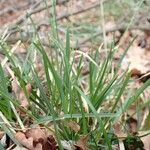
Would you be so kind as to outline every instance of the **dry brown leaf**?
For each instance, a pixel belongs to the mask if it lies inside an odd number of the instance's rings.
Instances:
[[[142,73],[140,74],[144,74],[148,72],[149,72],[150,68],[150,58],[149,60],[150,56],[150,52],[145,49],[144,49],[140,47],[135,43],[129,48],[129,49],[127,53],[127,54],[123,60],[122,64],[122,68],[125,69],[127,68],[130,63],[129,70],[133,70],[134,69],[139,70],[137,71]]]
[[[27,139],[24,133],[20,132],[17,132],[15,135],[15,137],[22,145],[31,150],[33,150],[34,149],[33,144],[33,138],[31,137]]]
[[[75,145],[78,149],[79,150],[89,150],[88,145],[87,147],[87,143],[89,136],[87,135],[83,135],[85,136],[81,136],[79,140],[77,141]]]
[[[136,30],[132,30],[134,31],[127,32],[126,36],[124,37],[123,35],[119,44],[120,46],[118,53],[117,51],[116,56],[118,59],[122,55],[124,51],[129,45],[129,44],[133,39],[134,35],[136,35],[138,34],[139,36],[132,44],[127,52],[127,54],[123,60],[122,64],[122,68],[123,70],[128,68],[129,65],[129,70],[133,71],[132,72],[132,76],[138,76],[146,73],[150,71],[150,52],[147,47],[148,46],[141,46],[144,44],[139,44],[139,37],[141,42],[141,38],[144,37],[144,32]],[[144,38],[144,40],[148,41],[147,40],[149,36],[149,35]],[[149,45],[147,41],[145,44],[148,45]],[[121,42],[122,41],[123,39],[123,42]]]
[[[34,142],[39,142],[40,139],[40,142],[44,143],[45,141],[46,143],[47,137],[46,130],[45,129],[37,128],[31,128],[33,129],[29,129],[25,132],[25,136],[28,138],[32,137]]]
[[[67,123],[70,128],[77,133],[78,132],[80,131],[80,127],[76,122],[71,120],[72,121],[70,121]]]
[[[35,128],[29,129],[24,132],[17,132],[15,135],[16,138],[22,145],[30,150],[56,150],[57,148],[57,141],[56,143],[55,139],[53,135],[47,135],[46,129],[42,129],[38,127],[39,128]]]

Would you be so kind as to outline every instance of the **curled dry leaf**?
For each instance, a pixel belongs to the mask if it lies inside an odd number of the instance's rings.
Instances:
[[[15,137],[22,145],[30,150],[37,150],[42,150],[42,146],[41,149],[38,148],[38,149],[37,148],[33,146],[33,138],[32,137],[28,138],[26,138],[25,134],[21,132],[17,132],[15,135]],[[39,147],[39,145],[37,146]]]
[[[29,129],[24,132],[17,132],[15,135],[16,138],[22,145],[30,150],[56,150],[57,148],[57,141],[56,143],[55,139],[53,135],[47,135],[46,129],[36,128],[31,128],[33,129]]]
[[[47,140],[47,136],[46,131],[45,129],[37,128],[31,128],[33,129],[28,129],[25,133],[26,137],[28,138],[32,137],[34,142],[38,142],[40,139],[40,142],[45,142]]]

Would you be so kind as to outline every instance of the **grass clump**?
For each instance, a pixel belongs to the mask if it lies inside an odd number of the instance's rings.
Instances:
[[[27,108],[21,108],[19,100],[11,95],[8,90],[9,85],[7,84],[13,79],[6,76],[4,69],[6,64],[0,67],[0,71],[1,89],[0,87],[1,104],[0,108],[7,121],[12,122],[11,126],[13,128],[17,118],[20,121],[19,128],[23,128],[25,125],[26,119],[32,118],[32,124],[28,124],[29,126],[33,124],[42,124],[46,126],[51,122],[54,126],[56,138],[61,148],[61,141],[64,140],[71,141],[69,140],[77,141],[81,135],[88,135],[89,139],[88,143],[91,148],[99,147],[99,140],[103,137],[107,146],[111,149],[111,141],[106,133],[112,132],[112,125],[118,120],[131,104],[138,100],[138,96],[149,86],[150,82],[149,80],[140,88],[132,94],[127,91],[129,82],[131,82],[130,77],[130,72],[126,71],[121,74],[119,72],[119,68],[112,69],[112,61],[116,50],[113,46],[105,60],[99,60],[100,54],[98,50],[89,55],[86,54],[80,51],[71,50],[70,45],[70,35],[68,30],[66,33],[66,47],[60,47],[60,45],[55,45],[57,48],[59,56],[52,60],[47,54],[45,49],[42,45],[40,39],[34,40],[28,48],[28,54],[23,64],[16,58],[14,54],[10,54],[10,50],[9,46],[1,42],[1,46],[4,50],[6,56],[10,62],[10,66],[20,87],[22,88],[24,92],[29,104]],[[32,57],[33,51],[36,52],[41,57],[44,74],[43,80],[41,80],[35,67]],[[74,131],[73,127],[68,127],[68,122],[72,121],[81,128],[77,131]],[[14,133],[5,124],[0,126],[12,137]],[[17,110],[23,111],[29,116],[25,119],[16,114]],[[32,83],[32,90],[29,94],[25,87],[28,83]],[[125,99],[123,104],[119,104],[122,96]],[[2,117],[1,115],[2,122],[5,122]],[[85,70],[88,74],[84,74]],[[45,86],[47,90],[43,87]]]
[[[72,49],[70,45],[70,33],[69,28],[66,32],[66,40],[65,44],[61,42],[57,34],[57,25],[55,21],[55,16],[53,16],[53,20],[51,20],[51,24],[53,27],[53,33],[48,36],[51,43],[53,43],[53,49],[50,56],[48,53],[48,49],[42,44],[42,40],[38,37],[38,33],[35,29],[35,36],[32,40],[30,45],[27,48],[27,54],[23,61],[17,58],[10,46],[1,39],[0,43],[0,47],[5,55],[5,60],[0,65],[0,109],[1,113],[0,118],[1,122],[4,122],[0,126],[14,142],[15,144],[19,144],[14,137],[16,125],[19,130],[23,130],[26,126],[31,127],[29,126],[43,125],[50,130],[53,130],[58,143],[59,148],[63,149],[62,141],[78,141],[83,136],[87,136],[88,138],[86,145],[91,149],[112,149],[113,142],[112,141],[109,134],[113,132],[113,128],[112,127],[126,111],[131,104],[137,101],[139,96],[150,84],[150,80],[147,81],[142,87],[131,93],[128,88],[128,84],[132,81],[130,77],[130,73],[127,69],[124,73],[120,73],[120,66],[123,56],[120,60],[117,66],[113,68],[113,59],[115,54],[118,49],[113,42],[107,56],[103,58],[102,52],[98,49],[88,54],[81,51]],[[16,79],[17,83],[24,94],[28,104],[27,107],[22,107],[19,97],[15,97],[9,89],[11,84],[13,79]],[[37,58],[42,67],[43,75],[41,78],[37,69]],[[31,92],[26,88],[30,84],[31,86]],[[25,113],[26,117],[22,117],[21,112]],[[54,127],[49,126],[50,122]],[[5,71],[9,69],[9,74]],[[125,101],[122,103],[121,98]],[[75,127],[71,124],[72,122]]]

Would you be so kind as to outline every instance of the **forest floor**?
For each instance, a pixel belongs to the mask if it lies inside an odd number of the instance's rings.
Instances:
[[[134,38],[136,38],[129,48],[125,57],[121,65],[120,74],[128,68],[131,72],[131,75],[134,82],[127,87],[131,89],[136,89],[143,85],[150,77],[150,16],[148,16],[150,11],[150,2],[146,1],[123,1],[113,0],[113,4],[111,0],[103,0],[103,4],[97,0],[58,0],[56,7],[56,17],[58,28],[59,39],[65,42],[66,28],[69,28],[71,35],[71,49],[80,50],[87,54],[91,53],[95,49],[101,49],[104,56],[109,49],[112,42],[114,41],[118,50],[114,57],[114,68],[125,50]],[[47,34],[52,31],[49,18],[52,17],[47,8],[51,9],[49,1],[46,8],[44,1],[40,0],[0,0],[0,34],[11,47],[15,47],[14,54],[18,56],[19,58],[24,59],[27,53],[26,46],[32,43],[32,39],[34,36],[34,28],[31,19],[36,26],[39,35],[42,40],[42,43],[48,51],[49,47],[49,42]],[[149,113],[150,105],[150,85],[144,92],[137,103],[132,104],[124,116],[129,118],[127,124],[129,133],[138,133],[142,135],[146,133],[150,130],[150,111]],[[150,136],[147,135],[142,138],[142,141],[146,150],[150,149]],[[121,129],[120,124],[115,124],[114,128],[116,136],[125,136]],[[40,129],[32,129],[24,134],[29,134],[34,139],[36,134],[42,134]],[[3,138],[5,134],[1,130],[0,135],[1,143],[6,143],[4,144],[8,149],[13,145],[7,143]],[[0,50],[0,59],[1,63],[5,59],[5,55]],[[78,142],[78,149],[84,149],[81,145],[83,144],[84,140]],[[137,104],[144,106],[137,114]],[[20,100],[22,106],[26,107],[27,103],[25,100]],[[37,64],[41,73],[43,75],[39,60],[37,60]],[[85,75],[87,72],[87,66],[85,66]],[[19,141],[22,137],[22,135],[18,135]],[[21,39],[21,43],[17,42]],[[51,51],[49,55],[53,55]],[[139,131],[140,127],[143,131]],[[26,143],[23,140],[23,145]],[[27,141],[28,144],[32,141]],[[18,149],[13,147],[16,150]]]

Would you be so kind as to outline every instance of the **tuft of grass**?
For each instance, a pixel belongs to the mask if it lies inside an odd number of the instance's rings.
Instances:
[[[128,70],[120,75],[118,67],[114,71],[111,75],[113,57],[115,53],[115,47],[112,48],[105,59],[99,61],[100,52],[98,50],[94,53],[90,55],[85,54],[85,53],[72,50],[69,43],[70,41],[70,34],[68,29],[66,32],[66,46],[62,49],[58,50],[60,54],[57,66],[55,59],[52,61],[46,52],[46,50],[41,43],[40,39],[34,40],[28,48],[28,55],[31,55],[31,51],[35,50],[41,58],[43,64],[44,78],[44,83],[40,78],[33,62],[28,56],[23,64],[21,64],[15,55],[9,53],[9,47],[7,51],[2,41],[0,44],[3,47],[7,57],[10,62],[11,69],[12,69],[19,84],[24,91],[29,103],[29,109],[22,108],[19,105],[19,101],[8,92],[8,83],[12,80],[7,77],[4,70],[5,66],[0,65],[1,83],[0,93],[1,101],[8,108],[6,109],[2,104],[0,108],[1,111],[9,122],[15,122],[19,115],[17,117],[15,109],[20,109],[26,112],[29,117],[32,117],[34,124],[42,124],[47,126],[49,122],[53,122],[55,129],[55,134],[60,147],[62,147],[61,142],[63,140],[77,140],[82,135],[86,135],[90,132],[89,145],[92,149],[94,143],[99,143],[100,139],[104,138],[106,144],[111,150],[111,142],[107,135],[112,129],[111,125],[117,121],[128,108],[133,103],[138,100],[138,98],[143,91],[150,85],[150,79],[139,89],[126,97],[125,94],[128,94],[128,84],[131,82],[130,77],[130,73]],[[66,126],[68,120],[74,121],[81,127],[80,131],[76,133],[71,129]],[[32,83],[33,89],[30,95],[26,94],[25,86],[28,83]],[[15,134],[8,127],[1,125],[1,127],[7,134],[9,129],[10,131],[9,136],[11,137]],[[125,103],[120,104],[121,97],[125,97]],[[20,115],[20,128],[22,128],[23,120]],[[86,76],[82,73],[84,69],[87,69],[88,73]],[[76,52],[79,58],[78,63],[76,63]],[[44,88],[45,85],[47,88],[47,92]],[[88,59],[88,62],[84,61]],[[84,66],[90,66],[88,68]],[[2,121],[6,123],[3,119]]]
[[[121,74],[119,71],[121,63],[129,47],[127,49],[120,59],[119,64],[115,69],[112,69],[114,56],[118,48],[113,43],[109,52],[106,58],[101,57],[101,52],[97,49],[90,54],[86,54],[80,50],[73,50],[70,45],[71,32],[68,28],[66,31],[66,43],[60,42],[57,31],[57,24],[55,14],[55,4],[54,0],[52,12],[53,17],[50,21],[53,30],[53,34],[49,34],[49,39],[54,47],[51,56],[48,55],[48,49],[45,48],[36,30],[35,25],[31,18],[31,21],[35,30],[35,35],[31,43],[27,48],[27,54],[23,63],[13,53],[10,46],[1,39],[0,43],[0,47],[5,55],[12,71],[24,93],[29,104],[28,108],[22,108],[18,99],[9,92],[8,89],[12,79],[6,72],[7,66],[7,62],[4,64],[0,63],[0,112],[1,110],[0,118],[1,122],[0,126],[17,145],[14,137],[15,129],[14,131],[16,119],[19,123],[20,130],[26,126],[41,124],[47,128],[51,128],[47,125],[51,122],[54,126],[54,132],[60,149],[63,149],[62,142],[63,140],[72,141],[70,140],[76,141],[81,137],[79,136],[87,135],[89,136],[88,145],[91,149],[99,149],[103,147],[107,149],[112,149],[111,139],[109,138],[108,133],[112,132],[112,125],[117,122],[119,118],[123,115],[131,104],[137,101],[140,95],[150,84],[150,79],[141,87],[132,93],[128,90],[128,86],[131,81],[130,78],[130,72],[127,70]],[[42,78],[40,77],[36,67],[36,62],[33,58],[33,54],[39,55],[42,65],[44,74]],[[32,118],[32,124],[24,124],[25,120],[18,114],[18,110],[26,113],[27,119]],[[76,132],[70,127],[67,126],[69,121],[74,121],[80,126],[80,130]],[[30,95],[25,88],[28,83],[32,83],[32,90]],[[100,140],[104,140],[103,145],[100,144]],[[121,103],[122,96],[124,99],[124,103]],[[87,71],[86,75],[82,72]],[[10,126],[7,126],[9,122]]]

